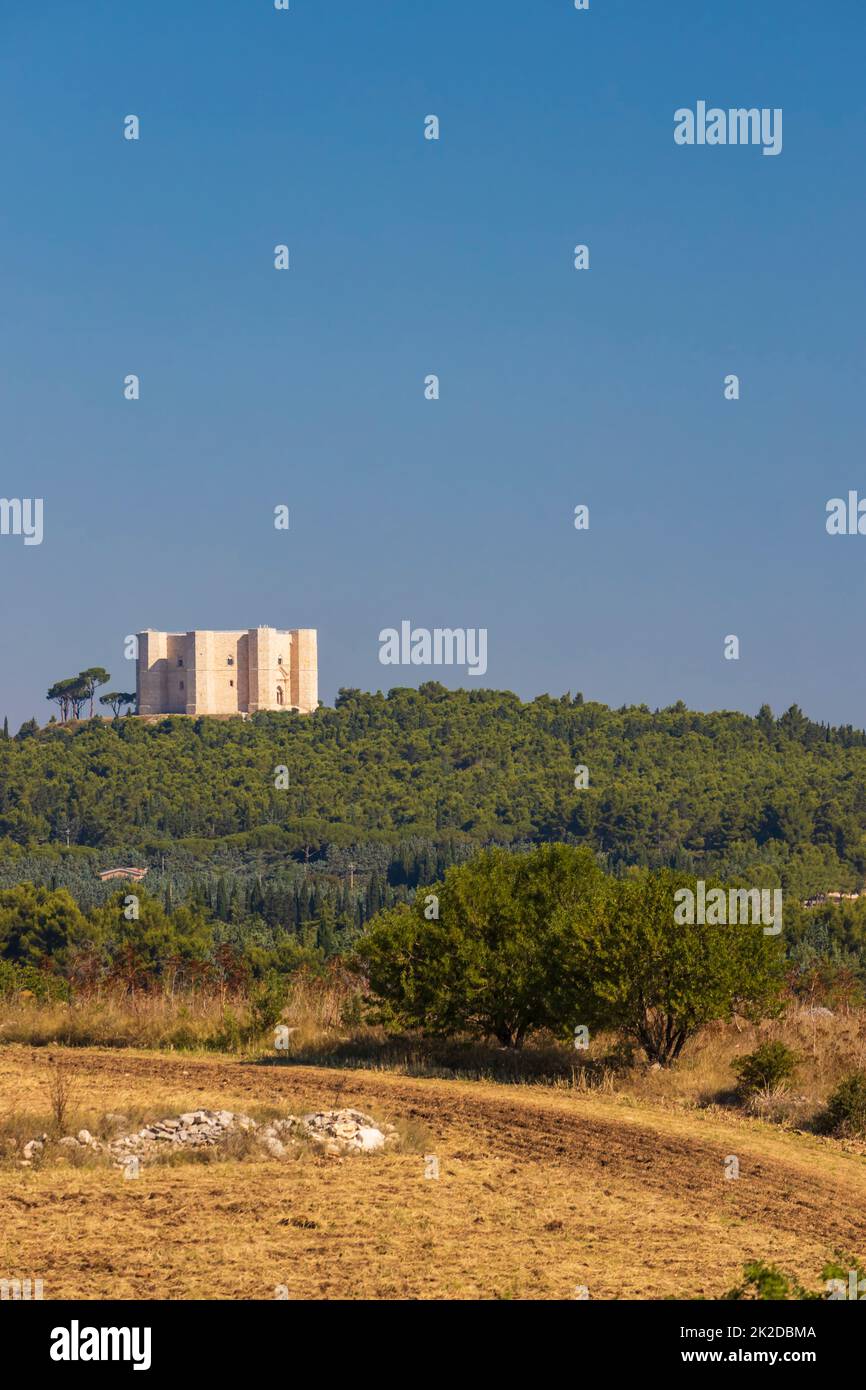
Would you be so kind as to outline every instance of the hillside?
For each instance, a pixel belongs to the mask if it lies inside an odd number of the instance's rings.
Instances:
[[[253,855],[331,866],[341,874],[351,862],[411,887],[484,843],[561,839],[588,844],[616,865],[664,865],[734,874],[768,868],[796,894],[861,886],[866,870],[866,734],[811,722],[795,707],[776,720],[765,706],[755,718],[732,712],[698,713],[679,705],[655,713],[644,706],[616,710],[569,695],[521,703],[513,694],[482,689],[449,691],[433,681],[417,690],[398,688],[385,695],[342,690],[334,708],[321,708],[313,715],[261,714],[249,721],[170,718],[152,724],[132,718],[29,730],[0,743],[0,861],[27,851],[121,851],[154,861],[164,854],[184,855],[191,865],[223,860],[230,868]],[[588,768],[589,787],[575,789],[575,767]]]

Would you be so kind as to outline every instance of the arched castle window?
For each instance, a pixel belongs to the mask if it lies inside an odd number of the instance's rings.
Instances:
[[[284,702],[284,699],[282,687],[277,687],[277,704],[281,706]]]

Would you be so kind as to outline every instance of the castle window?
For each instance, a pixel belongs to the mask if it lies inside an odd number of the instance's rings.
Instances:
[[[277,704],[282,705],[284,701],[283,692],[282,688],[278,687],[276,692]]]
[[[234,681],[232,680],[231,679],[229,683],[230,687],[234,687]]]
[[[177,662],[177,666],[179,667],[183,667],[184,663],[183,658],[178,658]]]
[[[277,662],[280,667],[283,663],[283,659],[281,655],[277,657]]]
[[[182,690],[184,689],[184,682],[180,680],[179,685],[179,689]]]
[[[227,659],[227,663],[230,667],[234,665],[234,657],[230,655]]]

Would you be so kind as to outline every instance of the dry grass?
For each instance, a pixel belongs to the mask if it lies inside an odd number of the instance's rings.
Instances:
[[[810,1014],[808,1009],[792,1006],[781,1019],[756,1024],[720,1024],[709,1027],[688,1045],[679,1063],[673,1068],[657,1070],[639,1066],[633,1069],[625,1082],[620,1082],[633,1096],[663,1104],[730,1107],[744,1104],[736,1092],[731,1063],[736,1058],[754,1051],[763,1042],[781,1041],[794,1050],[800,1059],[796,1075],[787,1087],[755,1098],[747,1106],[766,1118],[804,1128],[818,1119],[830,1094],[849,1071],[866,1067],[866,1011],[861,1009],[828,1017]]]
[[[346,1070],[362,1069],[435,1079],[458,1079],[621,1093],[659,1105],[742,1106],[730,1063],[766,1041],[781,1040],[797,1052],[801,1065],[787,1090],[749,1101],[751,1110],[775,1122],[803,1127],[816,1123],[828,1096],[846,1073],[866,1066],[866,1008],[825,1017],[793,1004],[781,1019],[754,1025],[741,1021],[710,1026],[688,1044],[675,1068],[649,1069],[637,1053],[631,1065],[614,1036],[596,1036],[588,1052],[579,1052],[553,1039],[538,1038],[520,1052],[462,1039],[440,1040],[388,1033],[382,1028],[343,1021],[358,1016],[358,991],[341,979],[323,980],[299,974],[291,979],[281,1019],[293,1029],[288,1054],[275,1053],[269,1035],[253,1032],[247,1000],[241,996],[140,994],[132,997],[108,990],[83,996],[72,1004],[0,1001],[0,1041],[35,1046],[146,1048],[188,1053],[233,1052],[239,1057]]]
[[[253,1034],[249,998],[243,993],[196,991],[168,993],[141,991],[131,994],[118,987],[102,986],[79,991],[72,1002],[39,1002],[32,998],[0,999],[0,1042],[15,1042],[38,1046],[58,1044],[68,1047],[104,1046],[248,1053],[253,1048],[260,1050],[264,1039]],[[341,1026],[344,1016],[357,1008],[358,991],[341,978],[317,978],[298,972],[287,981],[283,1021],[295,1029],[299,1045],[328,1037]]]
[[[74,1065],[69,1058],[61,1055],[52,1055],[49,1085],[51,1111],[52,1131],[59,1136],[67,1133],[67,1123],[70,1112],[75,1101],[76,1089],[76,1074]]]
[[[240,1046],[242,1028],[248,1022],[245,1002],[204,995],[167,996],[145,994],[127,996],[107,991],[103,993],[85,994],[72,1003],[5,1000],[0,1003],[0,1041],[24,1043],[35,1046],[58,1044],[68,1047],[102,1046],[189,1049],[217,1047],[230,1051],[233,1040]]]
[[[736,1113],[625,1093],[410,1078],[393,1073],[259,1065],[234,1058],[81,1050],[75,1053],[82,1118],[114,1110],[143,1120],[202,1106],[265,1114],[328,1107],[336,1100],[407,1128],[403,1150],[341,1160],[314,1154],[296,1165],[231,1157],[214,1164],[147,1169],[133,1182],[114,1171],[58,1164],[0,1169],[0,1207],[3,1211],[0,1277],[42,1277],[47,1298],[272,1298],[279,1285],[300,1298],[571,1298],[581,1283],[597,1298],[718,1295],[739,1281],[742,1263],[757,1258],[774,1261],[810,1285],[834,1250],[866,1255],[866,1161],[833,1140],[788,1132]],[[0,1050],[0,1114],[50,1114],[50,1065],[45,1051],[15,1046]],[[724,1181],[724,1158],[738,1155],[741,1179]],[[439,1181],[424,1178],[424,1154],[440,1158]]]

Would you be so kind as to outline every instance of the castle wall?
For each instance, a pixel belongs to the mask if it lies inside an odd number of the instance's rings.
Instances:
[[[318,705],[317,661],[317,632],[313,629],[300,629],[292,631],[293,645],[293,654],[291,696],[291,703],[303,712],[314,711]]]
[[[164,707],[165,697],[165,687],[164,683],[167,634],[149,630],[138,634],[138,656],[136,666],[136,682],[137,706],[140,713],[145,714],[161,712]]]
[[[162,709],[154,712],[186,713],[188,696],[187,689],[190,660],[187,638],[189,634],[159,634],[165,638],[165,661],[162,676],[162,692],[163,704]]]
[[[137,690],[139,714],[183,713],[188,715],[223,714],[297,708],[306,713],[317,707],[317,673],[316,634],[314,630],[279,630],[265,626],[243,631],[192,630],[186,633],[166,633],[149,630],[138,634]]]

